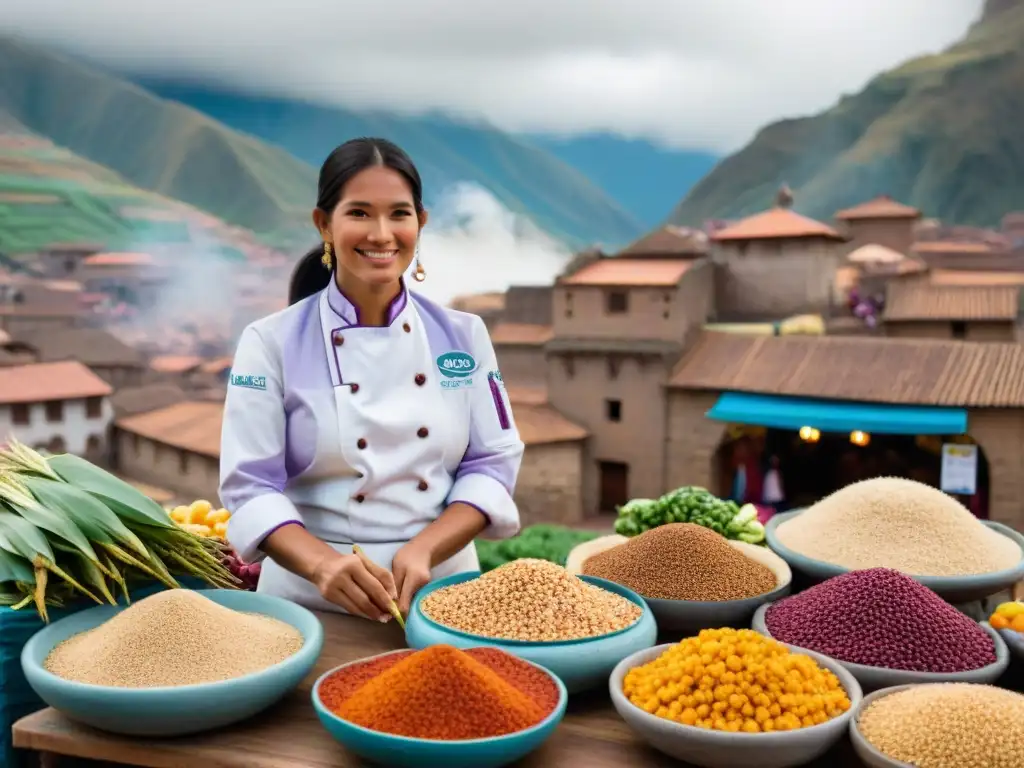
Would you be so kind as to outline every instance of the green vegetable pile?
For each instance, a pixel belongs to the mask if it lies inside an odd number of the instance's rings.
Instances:
[[[523,529],[517,536],[499,541],[479,539],[475,542],[482,573],[492,570],[508,562],[522,558],[534,558],[546,560],[564,566],[571,550],[576,546],[597,537],[597,532],[579,530],[563,526],[546,524],[538,524]]]
[[[764,526],[757,520],[757,508],[750,503],[741,507],[734,502],[720,499],[702,487],[686,486],[670,492],[657,499],[634,499],[619,508],[614,530],[617,534],[632,537],[659,526],[671,523],[693,523],[710,529],[728,538],[754,544],[761,544],[765,540]]]

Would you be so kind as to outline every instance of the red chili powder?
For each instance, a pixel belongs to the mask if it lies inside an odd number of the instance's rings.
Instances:
[[[468,655],[493,671],[505,681],[533,700],[546,718],[556,708],[560,695],[558,687],[549,675],[532,665],[499,649],[483,647],[465,651]],[[324,679],[319,688],[320,701],[328,709],[337,714],[342,705],[368,682],[416,652],[412,650],[405,650],[379,658],[346,666]]]

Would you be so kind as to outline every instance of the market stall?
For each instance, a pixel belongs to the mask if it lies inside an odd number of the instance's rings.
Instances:
[[[873,713],[897,710],[909,730],[928,717],[929,697],[963,703],[964,715],[977,733],[1001,733],[1008,748],[986,763],[958,763],[948,752],[960,742],[936,740],[929,768],[1016,767],[1015,754],[1024,753],[1024,696],[1019,695],[1024,648],[1024,603],[1002,602],[1024,578],[1024,536],[1003,524],[979,520],[951,496],[912,479],[884,478],[853,484],[811,506],[759,523],[756,510],[686,485],[655,499],[636,499],[620,508],[614,535],[583,539],[567,553],[559,530],[542,528],[504,548],[486,573],[456,573],[425,586],[415,597],[403,627],[308,611],[294,603],[241,589],[169,590],[135,600],[130,607],[101,606],[62,617],[31,636],[21,657],[25,676],[50,708],[24,717],[13,728],[14,745],[34,752],[142,766],[358,766],[366,757],[385,765],[490,768],[507,765],[697,765],[718,768],[856,765],[867,749],[903,755],[919,748]],[[201,514],[216,526],[218,511],[201,505],[170,511],[163,531],[193,548],[216,547],[190,519]],[[26,596],[10,598],[45,607],[44,594],[15,585]],[[889,700],[903,684],[934,690]],[[1005,722],[986,716],[995,706],[1013,714]],[[181,658],[185,648],[202,648],[202,659]]]
[[[144,740],[113,736],[76,725],[50,708],[24,718],[13,728],[16,747],[57,756],[69,756],[151,768],[177,768],[183,765],[216,765],[222,768],[362,768],[365,764],[338,745],[321,726],[310,704],[311,687],[320,674],[347,662],[406,647],[402,634],[396,626],[386,626],[333,614],[317,614],[324,625],[325,641],[317,668],[282,703],[251,720],[233,727],[180,740]],[[546,768],[577,765],[589,768],[687,768],[682,764],[656,752],[639,739],[615,713],[605,689],[574,696],[562,724],[543,747],[518,764],[516,768]],[[847,744],[840,745],[811,768],[853,768],[860,765]],[[51,762],[52,766],[63,768],[63,762]]]

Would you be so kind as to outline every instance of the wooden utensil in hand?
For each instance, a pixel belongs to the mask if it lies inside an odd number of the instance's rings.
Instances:
[[[395,600],[391,600],[389,606],[391,614],[396,620],[403,631],[405,630],[405,623]],[[353,552],[363,560],[364,564],[370,564],[372,563],[359,545],[355,544],[353,546]]]

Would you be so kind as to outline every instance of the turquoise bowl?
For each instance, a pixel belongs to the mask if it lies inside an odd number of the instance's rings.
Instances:
[[[462,649],[483,645],[493,646],[549,670],[561,679],[570,694],[606,685],[609,675],[622,658],[643,649],[651,647],[657,642],[657,626],[653,613],[643,598],[628,588],[604,579],[590,576],[580,576],[581,580],[628,599],[642,608],[642,615],[633,625],[613,633],[579,640],[551,642],[537,642],[506,640],[471,634],[446,627],[426,617],[420,607],[423,599],[435,590],[478,578],[481,574],[475,571],[460,573],[432,582],[419,591],[412,605],[406,625],[406,640],[411,648],[420,649],[437,644],[446,644]]]
[[[991,530],[1012,540],[1020,547],[1022,554],[1021,560],[1014,567],[1000,571],[966,576],[926,576],[908,574],[917,581],[932,590],[945,600],[955,605],[977,601],[1009,589],[1024,578],[1024,535],[1005,525],[991,521],[980,521]],[[765,526],[766,541],[771,550],[788,563],[793,570],[802,572],[816,581],[822,581],[854,570],[836,564],[814,559],[798,553],[781,543],[777,535],[778,526],[802,514],[806,510],[800,509],[789,512],[774,515]]]
[[[535,665],[550,676],[559,689],[559,700],[555,708],[543,721],[523,731],[491,738],[450,741],[411,738],[374,731],[343,720],[322,705],[319,695],[320,684],[329,676],[340,669],[404,651],[394,651],[338,666],[322,675],[312,689],[312,701],[318,717],[331,736],[346,748],[363,758],[378,764],[400,768],[496,768],[515,762],[540,747],[551,735],[564,716],[568,698],[567,689],[558,677],[539,665]]]
[[[302,633],[305,642],[297,653],[281,662],[256,673],[220,682],[185,686],[136,689],[98,686],[70,681],[52,674],[44,668],[44,662],[53,648],[66,639],[97,627],[124,610],[124,606],[99,606],[71,615],[40,630],[24,646],[21,656],[22,667],[29,685],[45,703],[73,720],[108,732],[134,736],[163,737],[185,735],[219,728],[249,718],[278,701],[297,686],[311,671],[319,657],[323,642],[323,628],[318,618],[310,611],[290,601],[254,592],[231,590],[202,590],[201,595],[225,607],[238,611],[265,615],[292,625]],[[245,637],[239,637],[237,643],[245,643]]]
[[[998,631],[1003,639],[1012,656],[1024,662],[1024,633],[1018,632],[1011,629],[1003,629]]]

